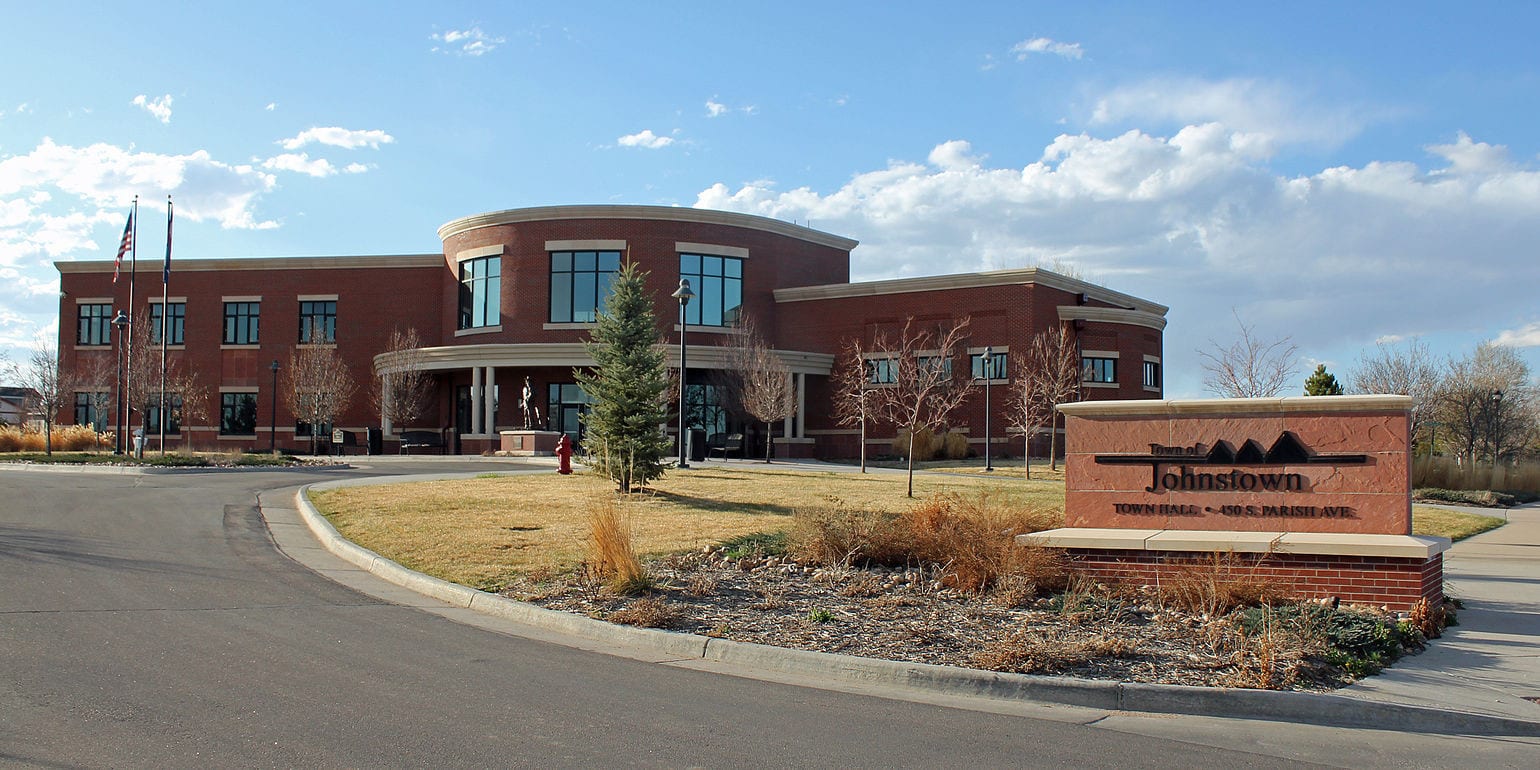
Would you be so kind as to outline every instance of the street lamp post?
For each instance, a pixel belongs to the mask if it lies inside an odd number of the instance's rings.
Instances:
[[[992,346],[985,346],[982,370],[985,380],[985,433],[984,437],[985,443],[986,464],[985,471],[992,472],[991,415],[990,387],[993,376],[993,355]]]
[[[123,333],[129,322],[125,312],[120,309],[110,323],[117,330],[115,394],[114,403],[114,431],[115,435],[114,454],[123,454],[125,449],[124,429],[128,422],[124,420],[124,410],[129,403],[129,399],[124,387],[123,354]]]
[[[679,411],[678,468],[688,468],[688,437],[686,421],[686,378],[687,346],[686,341],[687,319],[686,311],[688,303],[695,295],[687,279],[681,279],[678,287],[672,296],[679,301],[680,311],[680,350],[679,389]]]
[[[1492,412],[1489,421],[1489,429],[1492,446],[1492,460],[1494,471],[1498,463],[1499,453],[1498,438],[1499,440],[1498,426],[1500,419],[1500,409],[1504,394],[1500,389],[1494,389],[1491,394]]]
[[[278,399],[277,382],[278,374],[281,368],[279,363],[276,359],[271,362],[270,368],[272,375],[272,386],[270,412],[270,454],[276,454],[276,404]]]

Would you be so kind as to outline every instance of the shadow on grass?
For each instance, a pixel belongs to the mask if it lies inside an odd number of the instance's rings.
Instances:
[[[780,516],[791,516],[795,510],[790,506],[775,503],[717,499],[662,490],[654,488],[647,491],[653,498],[679,505],[714,512],[728,512]]]

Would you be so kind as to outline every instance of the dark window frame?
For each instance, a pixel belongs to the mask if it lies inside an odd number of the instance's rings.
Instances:
[[[992,367],[989,377],[990,381],[1008,380],[1008,351],[994,351],[992,355]],[[970,369],[970,375],[973,380],[984,380],[983,364],[984,353],[969,353]]]
[[[260,310],[261,302],[235,301],[225,301],[223,305],[223,329],[222,344],[231,345],[260,345]]]
[[[168,302],[169,314],[166,325],[169,338],[167,345],[185,345],[185,320],[186,302]],[[150,305],[150,332],[151,344],[160,345],[162,304],[158,301],[152,301]]]
[[[337,300],[332,300],[300,300],[298,340],[298,344],[336,344]],[[312,329],[317,328],[317,321],[322,334],[322,339],[318,341],[311,338]]]
[[[1157,389],[1161,388],[1161,381],[1160,362],[1147,360],[1143,362],[1143,387]]]
[[[97,410],[97,405],[106,403],[110,393],[99,391],[77,391],[75,395],[74,413],[75,425],[82,426],[90,426],[98,434],[106,431],[108,414],[106,409]]]
[[[736,327],[742,315],[745,258],[688,252],[680,252],[679,257],[679,278],[689,281],[695,296],[686,307],[685,316],[689,325],[725,328]]]
[[[464,260],[459,263],[459,308],[457,316],[457,330],[477,329],[500,326],[501,321],[501,255],[490,256]]]
[[[1098,383],[1117,384],[1117,358],[1094,356],[1082,356],[1082,382],[1089,383]]]
[[[256,436],[257,393],[253,391],[221,392],[219,436]],[[247,408],[242,404],[249,404],[250,417],[250,431],[238,431],[239,428],[245,427]]]
[[[181,431],[181,413],[183,405],[183,400],[180,394],[168,393],[166,399],[170,408],[167,416],[166,435],[179,435]],[[144,412],[144,429],[146,435],[158,435],[160,427],[158,423],[160,405],[152,404],[147,406]]]
[[[606,304],[615,277],[621,269],[622,251],[610,249],[592,249],[548,252],[548,311],[547,318],[549,323],[593,323]]]
[[[112,308],[111,303],[82,303],[77,306],[77,345],[108,346],[112,344],[111,332]]]

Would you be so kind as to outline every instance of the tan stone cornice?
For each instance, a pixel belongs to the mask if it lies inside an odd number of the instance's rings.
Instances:
[[[429,371],[464,369],[477,366],[510,367],[583,367],[595,365],[583,343],[495,343],[421,348],[413,352],[421,359],[415,369]],[[774,350],[773,352],[792,373],[827,375],[833,370],[834,355],[803,351]],[[691,368],[710,369],[724,369],[732,366],[730,347],[714,345],[691,346],[687,349]],[[384,353],[374,357],[373,361],[377,374],[399,370],[391,365],[392,354]],[[678,344],[664,343],[663,348],[669,366],[678,366]]]
[[[1154,417],[1204,415],[1276,415],[1296,413],[1341,412],[1389,412],[1410,410],[1413,402],[1410,396],[1390,395],[1345,395],[1336,396],[1224,399],[1091,401],[1062,404],[1057,407],[1061,413],[1079,417],[1126,416],[1149,416]]]
[[[790,302],[1008,285],[1040,285],[1076,294],[1085,293],[1092,299],[1161,316],[1169,310],[1166,306],[1040,268],[1023,268],[1018,269],[908,278],[852,283],[778,289],[774,293],[777,302]]]
[[[360,269],[446,267],[443,254],[410,254],[406,255],[276,257],[246,257],[207,259],[173,259],[172,266],[173,277],[177,272],[202,271],[320,269]],[[89,261],[61,261],[53,263],[61,274],[112,273],[114,266],[113,260],[93,260]],[[158,275],[162,268],[161,259],[147,259],[147,268],[139,271]]]
[[[694,208],[644,205],[573,205],[523,208],[478,214],[450,221],[437,230],[441,240],[457,234],[482,227],[533,222],[580,219],[621,219],[686,222],[722,225],[769,232],[825,246],[849,251],[859,244],[856,240],[769,218],[733,212]]]
[[[1059,306],[1057,310],[1060,321],[1083,320],[1095,322],[1141,326],[1162,331],[1168,322],[1162,315],[1141,310],[1084,306]]]

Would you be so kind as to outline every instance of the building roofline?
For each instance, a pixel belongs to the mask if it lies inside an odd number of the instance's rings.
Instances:
[[[439,238],[446,240],[453,235],[488,226],[559,220],[586,219],[624,219],[685,222],[731,226],[768,232],[847,251],[859,245],[856,240],[761,216],[716,210],[652,205],[566,205],[523,208],[484,213],[452,220],[438,228]]]
[[[445,267],[445,257],[441,254],[409,254],[403,255],[329,256],[277,257],[242,257],[207,259],[173,259],[173,272],[187,272],[245,270],[328,269],[407,268]],[[61,274],[94,273],[113,272],[114,260],[91,260],[87,261],[58,261],[54,264]],[[161,269],[160,259],[152,259],[147,261],[148,273],[159,273]]]
[[[793,302],[932,291],[1011,285],[1041,285],[1076,294],[1084,293],[1090,298],[1124,308],[1164,316],[1170,308],[1157,303],[1043,269],[1034,267],[1007,270],[953,274],[779,289],[774,291],[776,302]]]

